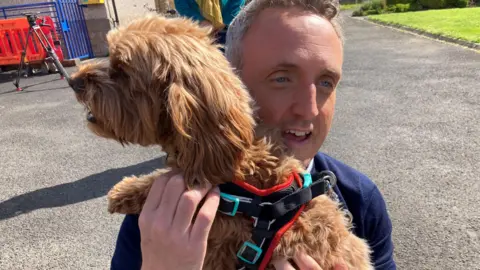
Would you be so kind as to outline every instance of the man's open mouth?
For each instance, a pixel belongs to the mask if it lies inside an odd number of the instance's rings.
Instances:
[[[284,138],[290,141],[302,142],[303,141],[308,140],[312,133],[311,131],[305,131],[291,130],[287,130],[283,132],[283,134]]]

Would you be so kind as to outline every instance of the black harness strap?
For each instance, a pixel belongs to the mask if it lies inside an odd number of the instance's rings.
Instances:
[[[269,219],[276,219],[282,216],[304,204],[307,203],[316,197],[325,194],[328,190],[328,184],[324,181],[316,181],[309,187],[304,189],[300,189],[278,201],[273,204],[269,205],[264,205],[261,212]]]
[[[333,186],[336,182],[334,174],[329,171],[324,171],[311,176],[308,174],[300,175],[304,183],[302,189],[294,180],[290,186],[266,196],[260,196],[249,191],[234,183],[227,183],[220,185],[221,195],[220,205],[218,210],[223,213],[232,216],[241,214],[254,219],[251,242],[249,241],[245,242],[236,255],[239,259],[239,269],[258,269],[264,258],[265,252],[270,246],[277,232],[284,226],[294,219],[296,214],[302,205],[306,204],[314,198],[327,193]]]

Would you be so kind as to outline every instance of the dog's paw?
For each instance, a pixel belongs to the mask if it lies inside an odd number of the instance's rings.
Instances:
[[[108,204],[108,210],[110,213],[129,214],[139,214],[141,211],[152,186],[155,180],[159,179],[161,175],[171,173],[171,169],[158,169],[147,175],[143,175],[139,177],[133,176],[124,178],[111,189],[107,194]]]
[[[134,176],[130,177],[126,177],[120,182],[115,185],[109,192],[107,196],[108,202],[108,210],[110,213],[131,214],[139,214],[142,209],[149,192],[154,180],[152,177],[142,177],[138,178]]]

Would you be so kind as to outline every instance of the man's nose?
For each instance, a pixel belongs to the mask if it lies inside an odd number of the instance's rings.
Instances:
[[[303,87],[297,91],[294,99],[293,109],[293,113],[299,118],[303,120],[311,120],[315,118],[319,113],[317,101],[317,90],[315,84],[310,84],[310,85]]]

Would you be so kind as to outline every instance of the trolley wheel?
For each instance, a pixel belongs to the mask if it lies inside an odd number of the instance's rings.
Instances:
[[[58,70],[53,62],[50,61],[46,63],[47,69],[48,69],[48,73],[51,74],[58,73]]]
[[[48,63],[44,62],[41,64],[40,71],[41,72],[37,72],[43,74],[48,74],[49,72],[49,70]]]

